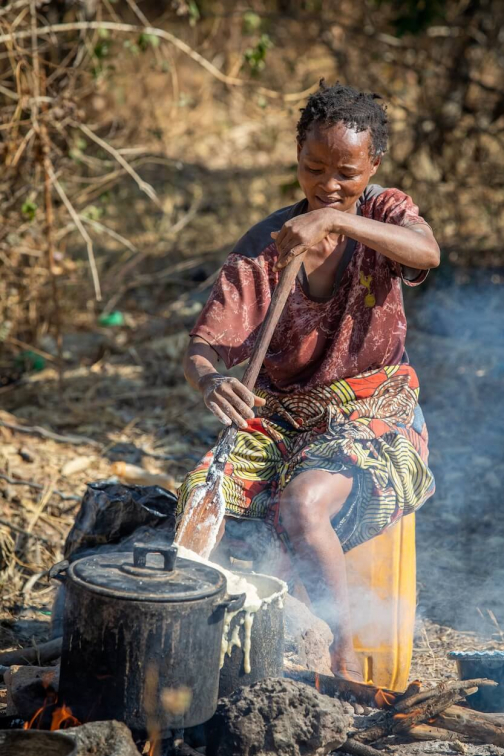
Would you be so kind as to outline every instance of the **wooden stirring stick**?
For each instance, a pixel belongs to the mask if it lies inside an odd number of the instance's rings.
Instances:
[[[215,449],[214,456],[208,470],[205,484],[194,489],[187,502],[178,527],[175,543],[185,547],[207,558],[214,546],[218,532],[225,514],[225,504],[220,489],[225,465],[235,443],[238,428],[233,424],[223,432]],[[270,342],[290,291],[305,256],[306,251],[292,259],[282,272],[278,284],[273,293],[267,314],[262,324],[242,382],[249,390],[253,390]]]

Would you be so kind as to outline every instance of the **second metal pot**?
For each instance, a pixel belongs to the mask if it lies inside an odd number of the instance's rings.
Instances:
[[[228,696],[238,687],[251,684],[267,677],[283,677],[284,628],[283,602],[287,592],[287,586],[283,581],[273,577],[256,573],[239,573],[257,588],[258,595],[263,601],[261,607],[247,619],[247,613],[243,608],[232,618],[227,636],[229,642],[234,638],[239,643],[228,646],[230,653],[226,653],[220,675],[219,690],[219,698]],[[252,626],[247,631],[247,624],[251,620]]]

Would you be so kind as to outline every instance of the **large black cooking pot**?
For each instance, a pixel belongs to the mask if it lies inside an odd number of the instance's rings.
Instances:
[[[154,726],[164,733],[171,729],[193,726],[204,722],[214,714],[217,703],[221,641],[226,609],[236,610],[243,606],[245,596],[229,597],[226,592],[226,579],[220,572],[208,566],[177,557],[176,546],[135,544],[133,552],[88,556],[69,564],[65,561],[54,567],[51,574],[65,583],[65,599],[59,700],[71,707],[74,715],[81,721],[117,719],[126,723],[134,733],[142,734]]]
[[[0,756],[76,756],[77,752],[77,747],[75,741],[69,737],[59,733],[47,732],[41,732],[34,730],[13,730],[9,731],[0,732]]]

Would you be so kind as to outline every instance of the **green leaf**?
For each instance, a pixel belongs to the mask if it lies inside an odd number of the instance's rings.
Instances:
[[[160,38],[155,35],[143,32],[139,35],[138,42],[138,47],[144,52],[150,47],[154,48],[159,46],[160,42]]]
[[[262,34],[254,48],[248,48],[244,54],[244,62],[247,63],[251,71],[252,75],[256,75],[265,68],[265,62],[268,49],[274,46],[268,34]]]
[[[201,14],[198,6],[195,0],[190,0],[187,4],[189,16],[189,22],[192,27],[201,19]]]
[[[252,11],[247,11],[243,17],[243,33],[249,35],[254,33],[258,31],[261,25],[262,21],[261,17],[256,13]]]
[[[125,40],[123,44],[124,48],[134,55],[138,55],[140,51],[138,45],[130,40]]]
[[[95,205],[89,205],[82,211],[82,215],[90,220],[98,221],[102,217],[104,212],[103,208],[101,208]]]
[[[30,200],[26,200],[23,204],[21,210],[22,214],[31,222],[35,217],[38,207],[36,203]]]
[[[109,38],[110,34],[109,30],[104,28],[99,28],[98,31],[98,35],[101,39],[105,39]]]
[[[104,59],[109,54],[110,50],[110,46],[108,42],[104,41],[99,41],[95,46],[93,52],[94,56],[99,60]]]

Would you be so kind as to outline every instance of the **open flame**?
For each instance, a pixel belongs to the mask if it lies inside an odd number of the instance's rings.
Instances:
[[[161,741],[159,737],[153,737],[151,734],[151,738],[148,743],[149,749],[147,752],[147,756],[160,756],[160,751]]]
[[[38,709],[30,720],[24,724],[23,729],[48,729],[52,731],[80,725],[81,723],[73,714],[70,708],[65,705],[57,706],[58,702],[58,696],[56,692],[49,690],[46,698],[42,706]],[[49,714],[51,714],[51,720],[49,728],[42,725],[47,721]]]
[[[375,695],[375,703],[378,708],[389,708],[393,706],[396,699],[396,695],[390,691],[381,688],[380,687]]]

